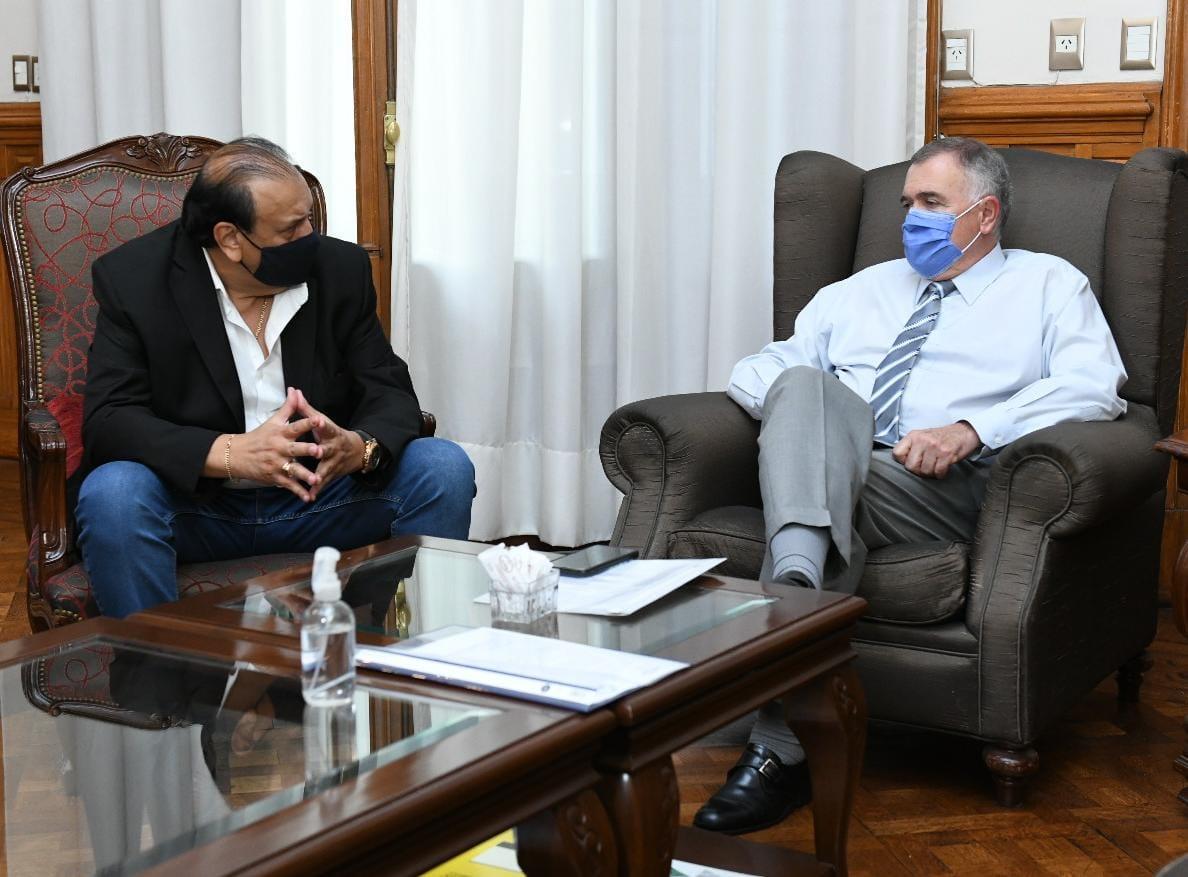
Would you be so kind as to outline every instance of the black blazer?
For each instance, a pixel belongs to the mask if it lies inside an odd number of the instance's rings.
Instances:
[[[245,432],[242,394],[211,273],[199,246],[175,222],[129,242],[97,260],[93,267],[93,292],[99,306],[84,395],[83,473],[105,462],[124,460],[145,463],[172,486],[194,493],[213,488],[218,481],[201,477],[208,452],[220,433]],[[368,432],[388,451],[386,463],[367,480],[387,481],[406,444],[420,434],[420,410],[405,363],[393,353],[375,313],[376,301],[368,257],[359,246],[323,236],[309,285],[309,297],[281,334],[285,384],[301,389],[311,404],[341,426]]]

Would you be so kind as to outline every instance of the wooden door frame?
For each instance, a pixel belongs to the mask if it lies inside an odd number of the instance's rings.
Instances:
[[[1188,98],[1188,46],[1184,43],[1188,35],[1188,22],[1184,19],[1188,12],[1188,4],[1183,0],[1168,0],[1165,20],[1163,110],[1160,145],[1188,150],[1188,107],[1185,102]]]
[[[939,135],[940,60],[939,45],[941,37],[941,8],[942,0],[927,0],[926,36],[925,117],[924,142],[929,143]]]
[[[386,335],[391,333],[392,221],[392,196],[391,175],[385,161],[384,139],[384,113],[387,100],[395,96],[395,60],[394,45],[396,0],[352,0],[352,15],[354,72],[356,191],[358,232],[357,241],[370,258],[377,299],[377,311]]]

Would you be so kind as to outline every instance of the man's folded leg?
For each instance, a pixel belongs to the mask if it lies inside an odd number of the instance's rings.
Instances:
[[[853,590],[866,552],[853,527],[853,511],[866,479],[871,456],[874,417],[868,404],[832,375],[804,366],[787,369],[772,385],[765,399],[759,445],[760,482],[768,544],[761,580],[785,584]],[[736,834],[759,830],[783,820],[790,812],[812,800],[805,752],[787,725],[779,701],[760,709],[747,746],[723,785],[698,812],[693,823],[702,828]]]

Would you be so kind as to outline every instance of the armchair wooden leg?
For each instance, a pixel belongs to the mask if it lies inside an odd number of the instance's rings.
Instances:
[[[998,805],[1005,807],[1016,807],[1022,803],[1026,781],[1039,769],[1039,755],[1033,747],[1010,747],[991,744],[983,748],[983,761],[993,776],[995,787],[995,795]]]
[[[1152,668],[1154,662],[1149,653],[1145,650],[1128,661],[1117,671],[1118,699],[1120,703],[1127,704],[1137,703],[1139,699],[1139,692],[1143,679],[1144,673]]]

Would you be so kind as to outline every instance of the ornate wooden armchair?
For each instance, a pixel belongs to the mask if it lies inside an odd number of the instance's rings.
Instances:
[[[24,520],[29,547],[26,571],[28,614],[35,631],[99,614],[75,546],[72,515],[81,458],[82,396],[97,307],[91,293],[92,261],[123,243],[177,219],[185,194],[207,156],[222,144],[210,139],[159,134],[118,140],[52,164],[25,169],[9,178],[0,189],[0,229],[11,276],[18,332],[20,413],[18,438]],[[266,555],[227,562],[189,565],[178,569],[179,593],[184,596],[217,588],[295,563],[299,555]],[[304,171],[314,197],[314,225],[325,232],[326,207],[320,183]],[[432,418],[426,414],[423,434],[432,434]]]

